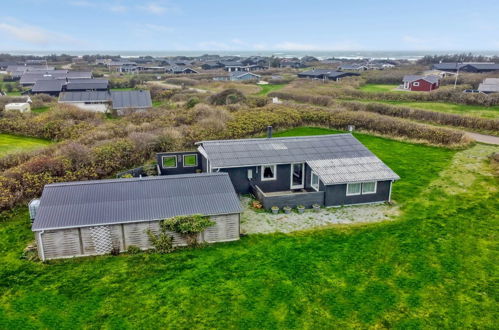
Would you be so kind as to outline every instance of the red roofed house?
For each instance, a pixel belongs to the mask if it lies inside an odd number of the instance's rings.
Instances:
[[[403,87],[405,90],[416,91],[427,91],[427,92],[435,90],[439,88],[439,77],[432,75],[428,76],[414,75],[408,75],[403,77]]]

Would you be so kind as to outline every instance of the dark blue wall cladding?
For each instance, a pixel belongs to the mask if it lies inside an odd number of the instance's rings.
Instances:
[[[202,155],[196,151],[190,152],[171,152],[159,153],[156,155],[158,164],[160,168],[161,174],[162,175],[186,174],[195,173],[202,171]],[[177,168],[167,168],[163,166],[162,158],[166,156],[177,156]],[[192,167],[184,166],[183,155],[197,155],[197,165]]]
[[[378,181],[376,193],[372,194],[359,195],[353,196],[347,196],[346,193],[347,184],[333,185],[329,185],[324,187],[325,191],[325,206],[337,206],[353,204],[366,203],[379,202],[388,201],[389,198],[391,181]]]

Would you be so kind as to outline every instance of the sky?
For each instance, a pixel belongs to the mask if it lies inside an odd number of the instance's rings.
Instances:
[[[79,51],[126,50],[176,51],[219,50],[243,50],[252,51],[275,50],[294,50],[305,51],[334,50],[339,51],[362,50],[368,51],[399,50],[439,51],[452,50],[460,51],[499,50],[499,0],[483,0],[476,4],[468,0],[419,0],[415,1],[387,0],[380,1],[364,0],[309,0],[305,1],[257,0],[248,1],[228,0],[70,0],[3,0],[0,15],[0,51],[29,50]]]

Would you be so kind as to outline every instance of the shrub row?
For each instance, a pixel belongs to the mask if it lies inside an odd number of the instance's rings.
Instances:
[[[57,141],[68,139],[73,139],[92,129],[103,121],[101,114],[81,110],[73,106],[61,104],[58,104],[50,111],[38,115],[31,113],[7,112],[0,119],[0,132],[46,139]]]
[[[269,124],[277,128],[293,127],[305,125],[317,125],[344,130],[350,125],[354,125],[359,129],[374,132],[379,134],[416,140],[421,140],[440,145],[453,145],[467,142],[463,132],[416,123],[401,119],[363,111],[348,111],[336,109],[326,109],[309,107],[301,105],[293,106],[272,106],[261,109],[250,109],[233,114],[233,119],[227,122],[226,138],[239,138],[263,132]]]
[[[433,111],[416,109],[408,107],[404,107],[378,103],[370,103],[352,102],[341,102],[341,105],[350,110],[357,111],[365,111],[378,113],[384,115],[424,121],[443,125],[493,131],[499,131],[499,120],[489,119],[462,115],[437,112]]]

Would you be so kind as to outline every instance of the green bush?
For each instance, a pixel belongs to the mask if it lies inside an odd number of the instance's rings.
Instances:
[[[187,101],[186,106],[188,109],[192,108],[197,105],[200,101],[198,97],[193,97],[191,98]]]
[[[209,217],[198,214],[194,215],[173,217],[162,221],[161,224],[162,231],[167,230],[175,232],[180,234],[187,240],[188,244],[197,244],[197,235],[202,232],[207,228],[215,224]]]
[[[156,234],[150,229],[146,231],[147,234],[151,243],[154,247],[157,252],[164,254],[170,253],[174,250],[173,243],[173,238],[166,228],[163,224],[163,222],[160,222],[160,232]]]
[[[233,104],[245,101],[246,98],[242,92],[236,89],[232,88],[230,88],[211,96],[209,100],[211,104],[216,105],[222,105]]]
[[[142,251],[139,247],[132,245],[130,245],[127,250],[127,253],[130,254],[134,255],[135,254],[141,253]]]

